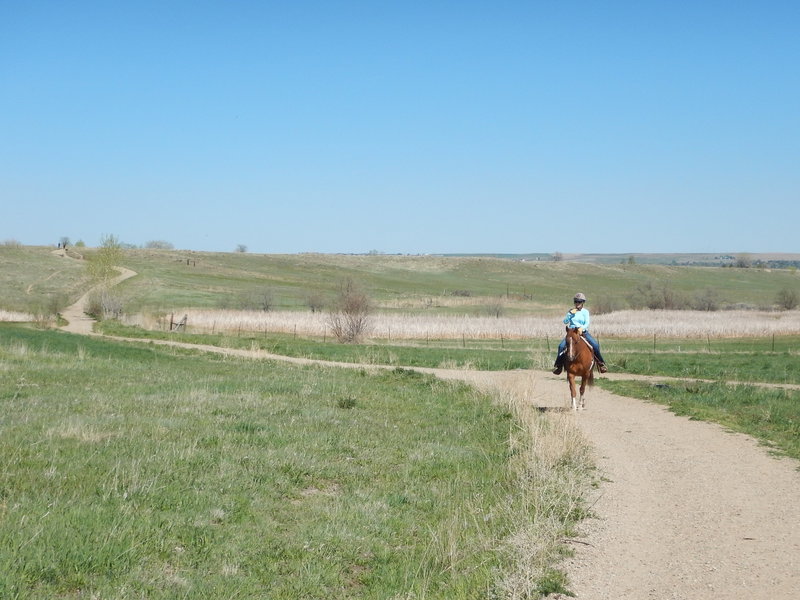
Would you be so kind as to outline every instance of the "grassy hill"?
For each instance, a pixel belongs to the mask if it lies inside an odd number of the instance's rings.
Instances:
[[[310,254],[272,255],[136,249],[124,251],[123,265],[140,274],[119,287],[128,311],[161,310],[183,307],[238,307],[250,296],[269,293],[276,308],[307,310],[310,297],[331,298],[348,277],[364,288],[380,309],[412,311],[431,306],[442,312],[468,312],[503,300],[507,313],[560,312],[577,290],[585,292],[594,310],[626,308],[648,289],[666,290],[690,300],[698,294],[711,293],[718,299],[720,309],[732,306],[770,307],[781,289],[800,289],[800,280],[796,269],[741,268],[646,264],[644,260],[624,261],[531,260],[483,256],[423,256]],[[84,262],[55,256],[49,247],[0,247],[0,281],[3,287],[0,309],[24,311],[42,303],[72,301],[89,287]]]

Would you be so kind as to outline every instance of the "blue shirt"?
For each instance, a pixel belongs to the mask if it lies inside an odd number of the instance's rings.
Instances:
[[[584,331],[588,331],[590,323],[590,316],[589,312],[585,307],[573,314],[570,309],[563,321],[570,329],[582,328]]]

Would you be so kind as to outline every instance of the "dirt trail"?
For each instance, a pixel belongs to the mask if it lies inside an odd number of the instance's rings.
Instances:
[[[87,335],[92,333],[94,320],[85,313],[92,290],[90,290],[79,299],[76,303],[64,309],[62,316],[69,324],[59,328],[65,331]],[[110,287],[138,274],[130,269],[122,267],[114,267],[121,273],[106,284]]]
[[[575,556],[563,565],[570,577],[571,589],[579,600],[800,600],[800,474],[797,461],[774,457],[747,436],[727,432],[724,428],[674,415],[661,407],[592,388],[587,397],[587,410],[573,415],[577,424],[593,445],[603,481],[592,498],[595,517],[584,522],[582,536],[574,545]],[[563,409],[569,400],[566,380],[544,372],[520,371],[490,373],[458,370],[418,369],[444,378],[465,380],[487,389],[516,394],[544,409]],[[352,367],[356,365],[284,357],[256,351],[228,349],[155,340],[154,344],[186,347],[245,357]],[[64,329],[80,333],[91,333],[91,320],[81,314]],[[71,308],[82,310],[86,296]],[[125,270],[120,281],[135,273]]]

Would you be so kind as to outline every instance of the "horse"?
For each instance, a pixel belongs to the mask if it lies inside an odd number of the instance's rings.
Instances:
[[[580,335],[576,329],[566,328],[566,335],[567,347],[565,352],[564,363],[571,395],[572,410],[585,409],[585,386],[594,384],[594,374],[593,370],[595,365],[594,351],[588,341]],[[580,390],[580,400],[576,394],[576,377],[581,377]]]

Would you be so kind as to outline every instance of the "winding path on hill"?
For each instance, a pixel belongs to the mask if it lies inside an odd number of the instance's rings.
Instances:
[[[594,447],[602,481],[592,497],[593,517],[583,522],[581,536],[573,541],[575,555],[563,564],[571,582],[571,590],[579,600],[789,600],[800,597],[800,474],[798,461],[774,457],[748,436],[728,432],[719,426],[676,416],[662,407],[593,388],[588,396],[587,410],[574,415],[575,421]],[[416,369],[448,379],[464,380],[494,392],[514,394],[545,410],[562,410],[569,400],[566,381],[543,371],[481,372],[464,370]],[[329,366],[360,367],[364,366],[286,357],[263,352],[154,340],[152,344],[185,347],[236,356]],[[71,322],[63,330],[92,335],[92,321],[83,312],[88,293],[62,315]],[[122,270],[117,282],[136,275],[131,270]],[[113,338],[137,343],[142,340]]]

